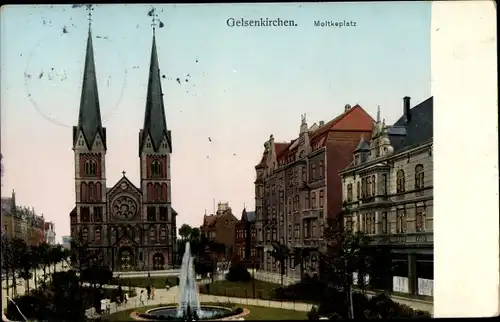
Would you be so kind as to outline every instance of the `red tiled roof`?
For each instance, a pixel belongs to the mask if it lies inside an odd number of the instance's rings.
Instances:
[[[361,121],[359,116],[362,114],[370,116],[360,105],[356,104],[336,117],[315,130],[309,131],[310,144],[313,145],[319,142],[321,147],[326,144],[326,137],[330,131],[341,130],[360,130],[371,131],[371,129],[366,128],[366,122]],[[286,160],[288,156],[296,152],[296,149],[290,150],[287,149],[299,138],[295,138],[289,143],[275,143],[276,154],[278,161]],[[265,152],[261,161],[255,168],[263,167],[267,153]],[[370,117],[373,123],[374,119]]]

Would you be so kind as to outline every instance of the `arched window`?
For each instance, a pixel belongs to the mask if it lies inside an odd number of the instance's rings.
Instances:
[[[162,200],[167,201],[167,185],[168,184],[164,183],[162,185]]]
[[[161,200],[162,194],[162,189],[160,184],[158,183],[157,182],[154,186],[155,191],[154,196],[155,194],[155,199],[153,200],[159,201],[157,200]]]
[[[85,176],[96,176],[97,170],[97,165],[96,161],[92,159],[89,159],[85,161],[84,168],[84,172]]]
[[[162,164],[161,162],[157,160],[153,160],[151,163],[151,177],[162,177]]]
[[[149,237],[150,243],[155,243],[156,241],[156,230],[154,226],[155,225],[151,225],[149,228]]]
[[[165,241],[166,241],[167,237],[167,230],[165,225],[161,225],[160,230],[160,240]]]
[[[81,201],[83,202],[87,201],[88,197],[88,187],[87,183],[83,182],[81,184],[81,192],[80,190],[81,196]]]
[[[88,199],[89,201],[93,201],[94,200],[95,192],[95,187],[93,182],[90,182],[88,185]]]
[[[415,189],[419,189],[424,187],[424,169],[423,165],[420,164],[415,167]]]
[[[111,226],[109,232],[110,239],[111,243],[117,242],[116,241],[116,228],[113,226]]]
[[[397,193],[400,193],[405,192],[405,174],[403,170],[399,170],[397,173]]]
[[[97,200],[101,200],[101,192],[102,186],[100,182],[97,182],[95,185],[95,199],[93,200],[99,201]]]
[[[147,186],[148,201],[154,201],[154,188],[152,183],[148,183]]]

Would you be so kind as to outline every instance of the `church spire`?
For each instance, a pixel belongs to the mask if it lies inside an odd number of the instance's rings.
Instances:
[[[105,134],[102,125],[97,85],[97,80],[95,67],[91,28],[92,18],[92,11],[93,9],[91,5],[87,5],[89,26],[87,43],[83,75],[82,89],[78,121],[78,125],[74,132],[74,145],[76,142],[77,134],[78,130],[82,132],[86,141],[88,147],[92,148],[95,139],[98,133],[100,135],[105,148],[106,147]]]
[[[166,115],[164,106],[159,65],[156,45],[155,34],[157,15],[154,9],[152,9],[149,14],[152,18],[152,24],[153,34],[150,64],[145,113],[140,149],[142,150],[145,140],[149,134],[154,151],[158,151],[165,134],[169,143],[168,147],[171,153],[171,144],[170,131],[167,130]]]

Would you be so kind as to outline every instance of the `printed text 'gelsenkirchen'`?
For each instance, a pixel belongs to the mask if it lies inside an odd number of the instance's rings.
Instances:
[[[266,18],[255,19],[235,18],[228,18],[226,22],[227,26],[232,27],[295,27],[299,25],[293,20],[286,20],[279,18],[272,19]]]

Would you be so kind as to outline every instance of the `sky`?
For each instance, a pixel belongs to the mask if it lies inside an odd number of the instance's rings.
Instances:
[[[387,124],[395,122],[402,113],[402,98],[410,95],[412,106],[430,97],[430,30],[431,4],[423,2],[368,2],[362,3],[155,5],[162,27],[156,30],[157,45],[167,118],[167,126],[172,131],[173,151],[171,158],[172,206],[178,213],[178,224],[201,225],[204,212],[212,213],[214,201],[228,201],[238,218],[244,206],[251,211],[254,207],[255,165],[260,161],[264,143],[272,133],[277,141],[290,141],[298,135],[302,114],[306,113],[309,126],[322,120],[326,122],[343,112],[345,104],[359,104],[375,118],[378,105]],[[2,196],[9,196],[15,188],[17,204],[33,207],[48,220],[55,222],[58,239],[69,234],[69,214],[75,203],[74,158],[72,147],[72,126],[77,124],[88,23],[88,12],[85,7],[74,8],[70,5],[16,6],[2,6],[0,21],[1,102],[1,151],[4,157],[4,176],[2,180]],[[108,187],[112,187],[121,177],[123,170],[133,183],[139,185],[138,133],[143,124],[152,34],[150,5],[95,5],[92,14],[92,28],[101,112],[107,135],[106,167]],[[230,27],[226,21],[230,18],[251,20],[261,18],[293,20],[293,27]],[[356,22],[344,27],[314,27],[315,20],[324,21]]]

